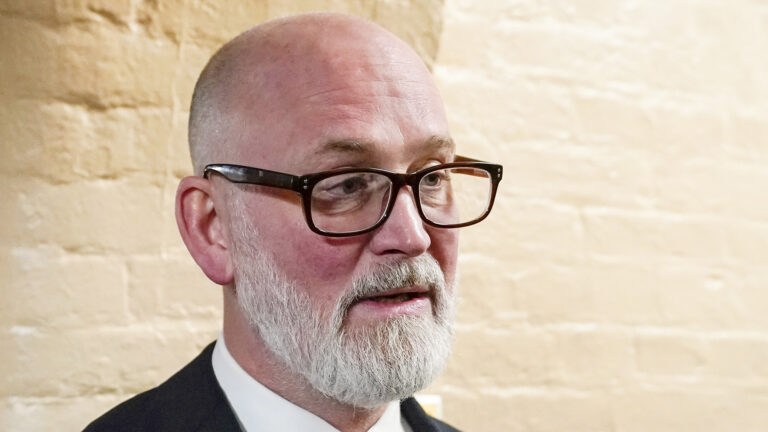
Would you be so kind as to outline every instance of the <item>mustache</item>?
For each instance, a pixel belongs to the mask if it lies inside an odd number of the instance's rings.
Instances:
[[[384,265],[372,272],[363,275],[354,282],[351,288],[340,301],[340,310],[345,311],[356,302],[365,298],[380,295],[393,290],[414,285],[423,285],[428,287],[431,297],[435,298],[435,292],[445,289],[445,280],[442,270],[435,258],[428,255],[421,256]]]

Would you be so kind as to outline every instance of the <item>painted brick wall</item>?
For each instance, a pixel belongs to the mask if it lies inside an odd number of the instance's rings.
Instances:
[[[178,178],[190,173],[185,126],[192,85],[205,61],[221,43],[253,24],[275,16],[318,9],[352,12],[376,20],[413,44],[433,68],[447,104],[460,153],[505,164],[505,176],[493,216],[462,233],[462,285],[455,351],[447,371],[427,392],[443,395],[445,418],[463,429],[477,431],[722,432],[768,431],[768,103],[768,3],[748,0],[654,1],[610,0],[283,1],[143,0],[0,0],[0,273],[5,277],[0,303],[0,431],[78,430],[103,410],[169,376],[218,334],[221,290],[207,281],[185,252],[173,220],[173,198]]]

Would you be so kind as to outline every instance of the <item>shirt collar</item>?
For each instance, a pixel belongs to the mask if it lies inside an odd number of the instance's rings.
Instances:
[[[212,356],[212,364],[215,376],[244,431],[277,430],[288,432],[304,432],[309,430],[320,432],[337,432],[339,431],[321,418],[283,398],[260,383],[243,370],[227,349],[223,334],[219,335]],[[411,432],[400,412],[399,401],[393,401],[387,407],[383,415],[368,432]]]

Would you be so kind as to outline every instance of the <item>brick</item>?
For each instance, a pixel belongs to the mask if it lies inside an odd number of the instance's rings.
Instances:
[[[0,3],[0,16],[17,17],[37,21],[53,23],[56,19],[56,0],[42,0],[33,2],[7,1]]]
[[[40,96],[37,91],[45,87],[49,81],[55,79],[55,74],[59,70],[56,53],[57,49],[56,33],[34,22],[8,16],[3,14],[0,18],[0,38],[7,42],[0,46],[0,58],[13,60],[0,62],[0,82],[7,83],[14,83],[13,87],[4,84],[2,94],[3,100],[10,100],[22,97],[34,98]]]
[[[637,389],[615,394],[611,401],[616,430],[631,432],[651,431],[668,432],[686,430],[697,430],[715,432],[727,432],[735,430],[746,430],[755,431],[764,430],[768,424],[768,399],[765,394],[735,391],[729,389],[692,386],[685,389],[675,390]]]
[[[184,3],[188,11],[184,24],[185,30],[193,40],[210,40],[222,44],[254,25],[267,19],[270,6],[268,2],[229,2],[225,3],[214,0],[205,0],[200,2]],[[174,11],[169,8],[166,13],[162,13],[161,17],[166,17]]]
[[[168,132],[167,143],[167,153],[166,160],[172,174],[178,179],[194,174],[190,156],[189,149],[187,131],[187,116],[176,113],[171,120],[171,126]],[[175,192],[175,187],[178,183],[174,187]]]
[[[464,249],[459,258],[459,266],[461,270],[459,287],[458,314],[460,322],[471,325],[492,323],[498,325],[519,319],[524,319],[526,312],[521,310],[513,276],[507,273],[499,272],[498,268],[502,265],[502,261],[486,251],[476,251]]]
[[[151,40],[139,38],[123,31],[96,23],[66,27],[60,32],[38,27],[34,23],[0,17],[0,34],[7,43],[0,53],[3,58],[12,58],[17,60],[0,68],[0,78],[6,82],[14,82],[15,86],[6,89],[9,95],[20,98],[37,98],[46,97],[77,104],[98,110],[106,107],[146,105],[155,106],[172,106],[172,96],[168,91],[173,81],[178,47],[168,40]]]
[[[611,150],[607,147],[591,148],[557,144],[543,145],[532,142],[508,146],[507,152],[515,154],[505,166],[505,177],[502,181],[501,193],[512,192],[508,195],[501,195],[506,200],[500,200],[499,205],[511,201],[514,207],[509,210],[513,216],[520,211],[517,206],[525,205],[534,208],[543,208],[545,203],[559,210],[566,207],[574,214],[582,207],[613,207],[643,210],[656,201],[656,184],[651,161],[646,162],[644,154],[633,149]]]
[[[636,336],[634,345],[636,353],[636,360],[638,371],[644,374],[681,377],[694,377],[700,374],[705,365],[708,354],[708,347],[706,342],[697,337],[684,335],[679,336],[663,334],[655,334],[641,333]]]
[[[566,327],[556,333],[558,349],[555,356],[560,363],[559,367],[562,371],[562,382],[566,385],[581,388],[602,388],[603,391],[617,384],[629,381],[633,373],[633,349],[631,336],[621,330],[606,330],[600,325]]]
[[[603,396],[565,389],[542,387],[512,389],[498,394],[492,391],[485,391],[475,395],[468,395],[458,389],[444,395],[444,404],[445,420],[463,430],[475,429],[482,431],[502,430],[515,432],[532,431],[553,432],[566,430],[579,431],[609,432],[614,430],[609,401]],[[481,411],[481,416],[473,415]]]
[[[753,267],[748,267],[741,271],[738,278],[734,278],[733,283],[727,285],[727,292],[729,303],[733,305],[734,312],[737,316],[742,317],[744,321],[740,326],[742,329],[753,330],[760,332],[764,331],[768,326],[768,317],[765,313],[768,302],[768,298],[763,289],[768,282],[768,272],[765,271],[764,265],[758,265]]]
[[[97,23],[127,27],[131,21],[132,3],[130,0],[59,0],[55,2],[57,19],[59,23],[66,24],[87,21],[92,21]]]
[[[364,17],[378,23],[411,45],[428,65],[433,64],[439,47],[441,31],[444,2],[436,0],[431,0],[418,2],[382,1],[374,2],[362,1],[322,0],[324,1],[270,2],[268,8],[268,16],[272,18],[301,13],[320,11],[344,12]]]
[[[195,356],[203,347],[216,338],[218,324],[190,320],[154,326],[140,325],[129,327],[96,328],[73,331],[16,326],[0,333],[0,341],[7,350],[15,353],[14,357],[0,361],[0,369],[7,377],[0,393],[0,397],[70,397],[108,394],[131,395],[155,386],[161,383]]]
[[[731,381],[742,382],[748,386],[763,386],[768,380],[768,340],[758,333],[757,335],[740,336],[726,333],[720,337],[716,337],[708,340],[709,348],[708,361],[706,367],[705,374]]]
[[[123,395],[102,395],[93,397],[78,397],[66,398],[44,397],[10,397],[0,399],[0,429],[21,432],[31,432],[49,429],[54,423],[60,430],[82,430],[86,425],[109,409],[126,399]]]
[[[208,280],[189,255],[177,257],[163,257],[155,256],[135,258],[128,263],[128,286],[130,301],[130,310],[140,321],[156,317],[187,318],[185,317],[208,318],[215,322],[221,319],[222,288]]]
[[[586,246],[591,252],[602,255],[626,257],[684,257],[705,262],[722,262],[725,256],[731,224],[710,216],[693,216],[674,213],[636,212],[608,209],[588,209],[583,212]]]
[[[10,217],[0,230],[4,237],[18,246],[31,246],[39,244],[58,245],[66,250],[87,253],[119,250],[125,253],[154,252],[160,249],[163,220],[158,217],[166,203],[161,201],[162,193],[158,186],[135,178],[118,181],[103,180],[91,182],[55,185],[34,181],[9,181]]]
[[[79,329],[85,321],[91,326],[128,323],[128,308],[123,265],[120,259],[97,256],[69,256],[52,247],[35,247],[31,248],[4,246],[0,249],[0,266],[9,277],[5,282],[6,295],[0,297],[0,323],[9,326],[41,327]]]
[[[81,106],[59,103],[41,103],[29,101],[19,101],[0,108],[3,126],[0,138],[7,142],[16,142],[21,144],[10,147],[0,166],[0,170],[6,174],[39,177],[55,183],[75,181],[90,178],[113,178],[135,172],[147,172],[155,174],[164,174],[169,143],[168,125],[172,117],[170,110],[151,108],[127,109],[119,108],[93,112]]]
[[[5,176],[17,175],[36,176],[59,182],[76,180],[81,176],[73,170],[74,161],[81,148],[81,143],[87,141],[85,127],[87,120],[82,111],[63,104],[46,104],[35,101],[17,100],[0,106],[0,140],[5,155],[0,161],[0,169]]]
[[[432,67],[438,52],[442,32],[444,1],[440,0],[431,0],[416,2],[403,2],[391,0],[374,2],[373,14],[370,18],[390,31],[408,43],[420,56],[428,66]]]
[[[680,212],[693,211],[703,213],[722,215],[723,217],[745,219],[762,222],[768,219],[768,204],[752,198],[768,184],[768,177],[763,166],[740,164],[729,164],[714,159],[693,161],[673,166],[669,164],[657,180],[658,188],[658,206],[672,212]],[[734,183],[741,186],[734,188]]]
[[[483,388],[487,386],[504,387],[517,385],[546,384],[555,381],[558,375],[555,337],[542,329],[528,329],[521,326],[493,329],[485,326],[457,325],[453,353],[441,382],[453,385],[465,385],[476,388]]]
[[[763,162],[768,158],[764,151],[764,143],[768,141],[768,124],[764,120],[765,116],[758,114],[734,114],[725,123],[725,142],[726,150],[740,160]]]

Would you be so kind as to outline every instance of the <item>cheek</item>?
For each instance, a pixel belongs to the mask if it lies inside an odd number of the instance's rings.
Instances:
[[[329,304],[335,303],[338,298],[350,285],[355,274],[362,247],[358,244],[352,242],[324,237],[311,232],[306,226],[301,226],[299,232],[285,233],[283,239],[290,239],[281,242],[275,258],[286,275],[297,282],[300,288],[306,289],[311,297],[317,299],[320,303]]]
[[[431,243],[429,251],[432,256],[437,260],[446,278],[446,282],[450,285],[455,281],[457,264],[459,231],[458,229],[442,229],[430,227],[429,232],[431,239]]]

